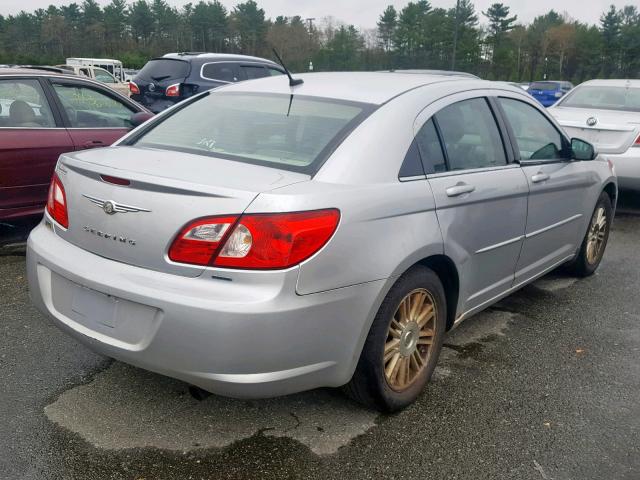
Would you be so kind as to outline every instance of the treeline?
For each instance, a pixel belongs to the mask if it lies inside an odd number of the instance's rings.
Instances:
[[[128,67],[140,67],[151,57],[174,51],[204,51],[238,53],[270,57],[274,46],[286,60],[292,70],[305,71],[312,63],[315,70],[369,70],[395,68],[457,69],[477,74],[484,78],[523,81],[547,78],[581,81],[591,78],[640,77],[640,13],[635,5],[617,9],[613,6],[602,14],[598,25],[587,25],[553,10],[523,25],[506,4],[494,3],[486,11],[478,12],[470,0],[459,0],[449,9],[433,8],[427,0],[410,1],[402,10],[389,6],[380,14],[376,29],[362,30],[329,17],[314,22],[297,16],[266,18],[264,10],[253,0],[242,1],[229,11],[218,0],[189,3],[180,9],[169,6],[166,0],[113,0],[103,8],[94,0],[76,3],[0,17],[0,63],[37,64],[56,64],[71,56],[109,57],[121,59]]]

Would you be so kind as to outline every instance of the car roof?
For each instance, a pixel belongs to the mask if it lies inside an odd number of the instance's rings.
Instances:
[[[394,73],[417,74],[421,74],[453,76],[460,76],[479,79],[480,77],[470,73],[458,71],[448,70],[426,69],[396,69],[390,70],[384,72]]]
[[[64,74],[63,72],[54,70],[53,68],[45,68],[39,69],[36,67],[21,67],[17,66],[15,67],[0,67],[0,75],[48,75],[55,76]]]
[[[275,62],[264,58],[252,56],[236,54],[215,53],[199,52],[181,52],[177,53],[169,53],[153,59],[166,58],[188,60],[192,60],[196,59],[206,61],[204,60],[221,61],[236,61],[243,62],[241,61],[267,63],[277,65]]]
[[[608,86],[627,87],[640,88],[640,79],[598,79],[594,80],[590,80],[580,84],[580,86],[584,85],[595,86]]]
[[[287,76],[279,76],[269,77],[227,85],[219,89],[225,91],[294,94],[338,99],[343,100],[363,103],[382,104],[403,93],[422,86],[439,83],[464,82],[470,88],[487,88],[492,82],[460,76],[455,76],[416,74],[409,75],[401,73],[387,72],[324,72],[320,73],[293,74],[294,78],[304,79],[304,84],[290,88]]]

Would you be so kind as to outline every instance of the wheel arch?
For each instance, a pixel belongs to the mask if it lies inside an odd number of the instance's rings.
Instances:
[[[434,271],[439,278],[443,285],[445,292],[447,308],[447,330],[451,329],[455,321],[458,305],[460,286],[458,271],[452,259],[442,253],[424,258],[415,264],[424,266]]]
[[[611,181],[607,183],[603,189],[603,192],[607,193],[610,198],[612,206],[613,206],[614,210],[615,210],[617,199],[618,191],[617,193],[617,188],[614,182],[612,181]]]

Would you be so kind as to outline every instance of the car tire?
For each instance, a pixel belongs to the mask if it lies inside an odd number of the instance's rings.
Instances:
[[[613,214],[613,210],[611,200],[607,192],[602,192],[594,210],[586,233],[583,239],[578,255],[568,266],[568,270],[574,275],[580,277],[586,277],[592,275],[597,269],[603,257],[608,241]]]
[[[441,349],[446,328],[447,315],[445,293],[439,277],[431,270],[423,266],[415,266],[400,277],[392,287],[382,303],[370,329],[352,380],[344,387],[346,394],[359,403],[383,412],[399,411],[414,402],[432,375]]]

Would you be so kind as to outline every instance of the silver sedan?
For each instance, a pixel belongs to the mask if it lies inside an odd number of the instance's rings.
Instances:
[[[551,108],[549,112],[569,134],[581,137],[593,143],[599,151],[613,162],[621,189],[640,191],[640,80],[591,80],[578,86]]]
[[[317,73],[299,76],[305,83],[290,85],[285,76],[226,86],[183,102],[133,131],[111,148],[66,154],[59,159],[43,222],[32,232],[28,244],[28,277],[32,300],[55,324],[97,352],[232,397],[266,397],[326,386],[341,387],[366,405],[386,411],[399,410],[414,401],[433,372],[446,330],[564,263],[579,276],[592,275],[602,259],[616,202],[617,186],[611,163],[599,157],[590,143],[568,138],[539,104],[519,88],[470,78],[398,73]]]

